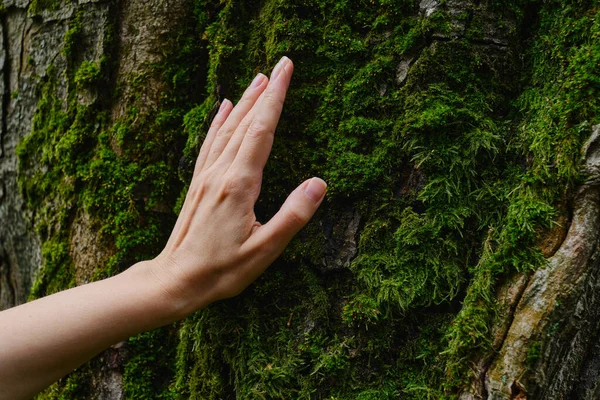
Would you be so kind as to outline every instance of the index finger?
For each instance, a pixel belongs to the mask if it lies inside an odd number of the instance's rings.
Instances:
[[[272,76],[261,101],[257,108],[256,113],[250,125],[247,130],[235,159],[232,164],[232,168],[252,174],[254,173],[261,174],[271,151],[275,130],[280,117],[287,91],[293,71],[293,63],[286,57],[284,57],[278,62],[281,63],[279,73],[274,77]]]

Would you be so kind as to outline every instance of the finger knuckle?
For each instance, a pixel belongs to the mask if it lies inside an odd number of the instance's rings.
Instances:
[[[237,176],[237,178],[241,187],[245,190],[249,190],[255,187],[260,183],[255,175],[250,173],[242,173]]]
[[[233,133],[233,132],[230,128],[226,127],[221,127],[216,133],[216,137],[219,138],[229,138]]]
[[[308,219],[307,217],[294,208],[289,208],[287,211],[288,216],[290,221],[292,225],[297,226],[302,226],[307,223]]]
[[[229,176],[224,179],[223,192],[226,195],[246,195],[256,186],[257,182],[256,178],[250,174],[246,173],[242,173]]]
[[[238,130],[246,131],[251,125],[252,123],[252,119],[250,118],[244,118],[240,123],[238,127]]]
[[[188,197],[189,197],[195,201],[196,201],[201,198],[202,198],[206,190],[206,182],[201,179],[199,179],[195,182],[193,182],[189,189],[188,193]]]
[[[246,91],[242,96],[237,106],[241,106],[243,108],[249,108],[255,103],[256,99],[256,93],[255,93],[251,91]]]
[[[274,128],[269,124],[263,120],[254,120],[247,132],[247,136],[251,138],[258,138],[274,134]]]
[[[228,197],[239,192],[240,190],[239,182],[235,179],[225,179],[221,188],[221,197]]]
[[[278,94],[275,90],[270,90],[269,92],[265,94],[265,100],[264,98],[265,103],[269,105],[272,109],[279,110],[281,110],[283,106],[284,102],[284,98]]]

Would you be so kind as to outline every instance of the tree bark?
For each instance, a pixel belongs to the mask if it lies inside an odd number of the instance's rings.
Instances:
[[[215,109],[225,97],[235,100],[257,72],[266,72],[285,54],[295,62],[295,74],[255,212],[264,220],[273,215],[290,189],[303,179],[318,174],[331,188],[320,212],[265,275],[239,297],[214,304],[180,323],[118,343],[38,396],[42,398],[327,398],[600,399],[597,381],[600,362],[598,276],[600,141],[600,20],[598,1],[379,1],[367,3],[338,1],[82,0],[4,0],[1,13],[0,60],[1,119],[0,158],[0,309],[118,273],[138,260],[154,257],[165,243],[191,176],[194,159]]]

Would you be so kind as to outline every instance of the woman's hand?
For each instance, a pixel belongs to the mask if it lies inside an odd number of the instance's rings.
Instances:
[[[266,269],[269,264],[281,253],[289,241],[310,219],[323,199],[326,187],[322,180],[314,178],[303,183],[290,195],[278,213],[265,226],[257,223],[253,208],[260,191],[262,172],[270,151],[274,134],[293,69],[291,61],[284,57],[273,71],[270,82],[260,73],[234,109],[229,101],[224,102],[212,125],[199,155],[191,185],[178,220],[166,247],[156,259],[139,263],[120,274],[110,278],[57,293],[14,308],[0,312],[0,399],[27,399],[107,347],[138,333],[170,323],[216,300],[238,294]]]
[[[282,57],[269,78],[259,73],[235,107],[227,99],[223,102],[210,128],[197,160],[193,178],[177,223],[163,252],[157,257],[154,272],[157,279],[177,307],[181,315],[186,315],[213,301],[237,295],[256,279],[283,250],[291,239],[311,218],[322,201],[326,188],[325,182],[317,178],[307,180],[291,193],[279,212],[266,224],[262,225],[255,219],[254,206],[260,192],[263,170],[272,146],[274,134],[281,112],[293,70],[293,64],[287,57]]]

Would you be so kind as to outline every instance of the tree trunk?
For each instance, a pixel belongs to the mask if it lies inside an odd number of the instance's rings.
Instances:
[[[215,109],[225,97],[235,100],[257,72],[268,72],[283,54],[295,61],[294,76],[255,212],[264,221],[274,214],[288,192],[306,177],[321,176],[330,184],[327,199],[312,222],[257,282],[236,298],[216,303],[180,322],[115,345],[40,394],[38,398],[172,398],[509,399],[600,399],[599,297],[600,161],[600,10],[598,1],[411,0],[358,2],[334,0],[311,1],[111,0],[5,0],[1,13],[0,88],[2,93],[0,153],[0,309],[121,272],[137,261],[157,255],[174,225],[197,154]]]

